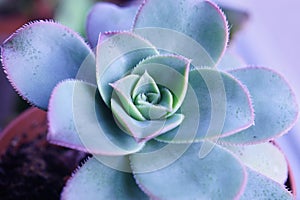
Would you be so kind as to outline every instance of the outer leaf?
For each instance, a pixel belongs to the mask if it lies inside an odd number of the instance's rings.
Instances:
[[[69,78],[75,78],[80,68],[84,63],[93,66],[87,70],[91,71],[95,74],[94,67],[95,63],[94,56],[91,50],[77,34],[68,28],[53,22],[35,22],[25,26],[19,30],[4,42],[1,49],[2,51],[2,62],[9,79],[19,94],[32,103],[40,108],[47,109],[50,96],[51,93],[56,84],[62,80]]]
[[[94,158],[90,158],[73,176],[72,178],[68,180],[67,184],[63,191],[62,196],[61,196],[63,200],[78,200],[87,199],[91,200],[106,199],[125,200],[140,199],[148,199],[148,197],[139,189],[134,180],[132,174],[118,171],[112,168],[107,167]]]
[[[290,87],[283,77],[272,70],[260,67],[249,67],[231,71],[230,73],[239,79],[242,83],[246,85],[249,90],[252,97],[255,110],[255,125],[237,134],[222,139],[222,142],[229,143],[240,144],[257,143],[264,142],[279,136],[285,133],[291,129],[295,123],[298,116],[298,106],[294,95]]]
[[[134,154],[130,156],[133,171],[137,182],[141,189],[148,195],[154,199],[233,199],[238,197],[242,192],[246,182],[246,175],[245,170],[238,160],[227,151],[217,145],[205,158],[201,159],[198,156],[198,152],[200,148],[200,144],[192,144],[188,150],[177,160],[172,164],[162,169],[156,171],[145,173],[136,173],[144,166]],[[155,159],[162,159],[164,158],[159,156]],[[225,169],[227,173],[223,173]]]
[[[204,47],[192,38],[186,35],[175,30],[162,28],[151,27],[135,29],[134,28],[133,32],[145,38],[149,41],[162,53],[170,53],[183,56],[187,58],[191,59],[191,64],[199,68],[202,67],[213,67],[216,65],[214,61],[210,56],[208,52],[204,48]]]
[[[88,16],[87,23],[87,35],[90,43],[92,47],[96,47],[98,39],[100,33],[103,33],[107,31],[113,31],[128,30],[130,29],[135,15],[138,9],[139,4],[133,4],[129,6],[121,8],[116,5],[112,3],[104,2],[99,2],[93,7]]]
[[[183,101],[184,108],[181,109],[181,113],[186,117],[183,123],[191,124],[189,127],[196,127],[192,124],[198,125],[194,137],[190,137],[193,135],[178,135],[174,138],[178,130],[176,130],[160,136],[156,139],[167,142],[187,142],[200,141],[208,138],[213,139],[218,139],[218,137],[222,137],[233,134],[247,128],[253,124],[254,118],[254,114],[248,91],[241,83],[229,74],[210,69],[191,70],[189,80],[190,86],[184,102]],[[196,94],[196,99],[192,96]],[[199,111],[196,112],[198,107]]]
[[[243,146],[224,146],[228,149],[234,153],[245,165],[254,170],[282,184],[286,182],[288,174],[288,169],[287,165],[286,160],[283,154],[274,144],[270,143],[264,143],[262,144],[251,145]]]
[[[114,82],[118,80],[128,73],[133,68],[142,60],[149,56],[157,55],[158,53],[155,47],[150,43],[146,40],[135,34],[128,32],[123,32],[121,33],[113,34],[108,38],[104,38],[104,36],[100,36],[96,54],[96,72],[98,86],[102,97],[107,106],[110,106],[110,100],[112,92],[112,87],[108,84]]]
[[[185,34],[201,44],[215,62],[217,62],[223,53],[228,41],[228,29],[225,17],[221,10],[214,4],[208,1],[196,0],[163,0],[165,1],[157,0],[146,0],[142,7],[140,9],[135,19],[134,28],[138,28],[153,27],[171,29]]]
[[[268,178],[263,175],[256,172],[248,168],[247,167],[248,176],[248,180],[245,191],[241,197],[241,200],[250,200],[248,199],[255,200],[266,200],[270,199],[283,200],[292,200],[293,198],[292,194],[285,189],[284,186]]]
[[[249,19],[250,17],[249,13],[243,10],[239,10],[232,8],[224,6],[221,6],[221,8],[226,16],[229,24],[230,30],[230,41],[232,41],[232,39],[237,33],[237,32],[241,30]]]
[[[241,68],[245,66],[246,66],[246,64],[245,62],[240,56],[233,52],[229,50],[227,50],[223,56],[218,64],[218,69],[223,70],[225,71],[230,70]]]
[[[69,80],[61,83],[55,89],[51,98],[48,117],[49,121],[49,131],[48,138],[50,142],[60,145],[92,153],[104,155],[126,155],[138,151],[143,147],[143,143],[137,144],[132,137],[121,131],[115,123],[110,110],[104,104],[99,95],[95,86],[82,82]]]

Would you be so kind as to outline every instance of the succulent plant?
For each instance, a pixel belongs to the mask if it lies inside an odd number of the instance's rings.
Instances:
[[[88,46],[78,34],[68,28],[52,21],[39,21],[27,24],[5,41],[1,48],[2,62],[11,84],[21,96],[35,106],[48,111],[49,128],[48,139],[51,143],[87,152],[93,155],[74,174],[68,181],[62,193],[62,199],[250,199],[293,199],[292,195],[283,185],[287,178],[287,163],[282,153],[271,141],[289,131],[295,123],[298,116],[298,107],[292,90],[282,76],[270,69],[262,67],[243,67],[229,71],[225,69],[232,61],[225,52],[228,41],[228,26],[225,15],[214,3],[204,0],[146,0],[140,5],[136,2],[123,8],[109,3],[99,3],[94,6],[87,19]]]

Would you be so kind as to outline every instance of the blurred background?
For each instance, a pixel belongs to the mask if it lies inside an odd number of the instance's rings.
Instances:
[[[230,7],[245,10],[249,15],[249,19],[234,39],[230,46],[233,50],[243,57],[248,64],[253,65],[265,66],[276,70],[282,74],[292,86],[296,94],[299,106],[300,104],[300,20],[300,11],[299,13],[300,4],[299,0],[254,1],[254,0],[218,0],[219,4],[225,5]],[[290,163],[296,182],[298,198],[300,199],[300,119],[290,133],[278,139],[277,141],[285,153]],[[265,97],[269,98],[273,97]]]
[[[227,8],[241,10],[229,17],[229,21],[236,20],[235,23],[239,24],[243,24],[242,29],[233,37],[229,47],[234,52],[236,52],[242,56],[248,64],[270,67],[278,71],[285,76],[294,89],[300,106],[300,21],[300,14],[299,10],[300,6],[300,0],[294,0],[258,1],[249,0],[216,0],[226,10]],[[0,0],[0,44],[12,33],[18,28],[30,21],[40,19],[54,19],[74,29],[84,37],[84,19],[90,7],[97,0]],[[28,104],[19,98],[13,90],[5,77],[3,70],[0,70],[0,131],[15,117],[23,110],[27,108]],[[288,134],[278,140],[279,143],[289,160],[298,186],[298,194],[300,194],[300,121],[298,121],[296,127]],[[114,2],[121,4],[126,1],[116,0]],[[237,27],[233,26],[231,30],[236,31]]]

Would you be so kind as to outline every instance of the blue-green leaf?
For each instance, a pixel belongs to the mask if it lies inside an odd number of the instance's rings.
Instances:
[[[190,72],[189,82],[190,84],[186,97],[181,108],[181,112],[185,117],[185,119],[181,125],[187,127],[190,132],[195,130],[195,134],[184,134],[178,135],[178,128],[160,136],[156,139],[167,142],[187,142],[200,141],[208,138],[211,139],[218,139],[218,137],[222,137],[233,134],[247,128],[253,124],[254,118],[254,114],[248,90],[237,80],[229,74],[211,69],[197,69]]]
[[[134,175],[137,182],[141,189],[148,195],[154,199],[231,199],[238,198],[244,188],[246,181],[246,171],[239,161],[230,153],[226,150],[216,145],[212,150],[205,158],[201,159],[197,156],[201,145],[199,144],[192,144],[188,150],[178,159],[173,163],[165,168],[150,172],[138,173],[143,170],[143,163],[141,163],[139,157],[136,157],[135,154],[130,155],[130,159]],[[162,154],[161,156],[158,155],[156,159],[162,160],[166,154]]]
[[[149,41],[163,54],[169,53],[183,56],[187,58],[191,59],[191,65],[198,68],[207,67],[214,67],[216,64],[209,54],[200,43],[199,43],[192,38],[186,35],[175,30],[168,29],[162,28],[150,27],[142,28],[134,29],[133,32],[145,38]]]
[[[85,83],[84,82],[68,80],[58,85],[54,90],[50,102],[48,117],[49,121],[49,129],[48,140],[52,143],[91,153],[106,155],[125,155],[138,151],[143,147],[143,143],[138,144],[132,137],[120,130],[115,123],[110,110],[106,107],[97,90],[96,86]]]
[[[227,44],[228,38],[228,31],[227,22],[223,13],[216,5],[209,1],[205,1],[201,0],[197,1],[191,0],[163,0],[165,1],[157,0],[146,0],[145,2],[137,14],[135,19],[134,28],[139,28],[156,27],[158,33],[160,28],[173,30],[187,35],[192,38],[202,46],[208,53],[211,58],[216,62],[219,60]],[[182,54],[183,55],[189,58],[193,59],[195,58]],[[173,40],[173,44],[179,41]],[[170,35],[171,39],[172,35]]]
[[[298,107],[297,102],[291,88],[281,75],[269,69],[258,67],[249,67],[231,71],[230,73],[246,85],[250,92],[255,110],[255,124],[249,128],[239,133],[222,139],[222,142],[229,143],[239,144],[258,143],[267,141],[286,133],[292,128],[295,123],[298,116]]]
[[[288,190],[284,188],[284,185],[282,185],[265,176],[254,171],[249,168],[247,168],[248,177],[248,181],[244,192],[241,197],[241,200],[266,200],[270,199],[283,200],[290,200],[294,199],[291,193],[287,191]]]
[[[95,74],[95,59],[91,50],[77,34],[68,28],[59,24],[52,22],[44,22],[40,21],[25,26],[19,30],[4,42],[1,49],[2,51],[2,63],[10,81],[20,95],[31,103],[43,109],[47,109],[51,92],[57,83],[65,79],[72,78],[76,78],[78,71],[87,66],[88,66],[88,74]],[[95,76],[91,77],[89,76],[84,79],[91,82],[95,82]],[[87,80],[91,78],[93,80]]]
[[[94,158],[90,158],[81,168],[76,171],[76,172],[68,181],[62,192],[61,197],[64,200],[80,200],[84,199],[93,200],[103,199],[126,200],[130,200],[135,199],[139,200],[148,199],[148,197],[140,190],[136,184],[132,174],[119,171],[104,165]]]
[[[245,67],[246,65],[245,61],[238,55],[235,53],[229,50],[228,49],[222,57],[217,67],[218,69],[226,71],[235,69]]]
[[[282,184],[286,182],[288,174],[288,168],[287,164],[286,159],[281,151],[274,144],[270,143],[261,143],[263,144],[250,145],[240,146],[236,146],[230,145],[225,147],[235,154],[245,165],[254,170]]]
[[[104,33],[108,31],[121,31],[130,30],[133,21],[139,5],[135,3],[129,6],[124,7],[120,7],[112,3],[106,2],[100,2],[95,4],[88,16],[87,21],[87,35],[90,43],[92,47],[96,47],[98,39],[100,33]]]
[[[96,54],[96,64],[97,72],[96,76],[99,89],[102,97],[107,106],[110,106],[110,100],[112,92],[112,88],[109,84],[114,82],[120,79],[127,74],[142,60],[150,56],[159,54],[153,45],[143,38],[137,35],[130,32],[123,32],[121,33],[114,33],[106,35],[108,38],[103,35],[100,36]]]
[[[226,16],[230,29],[230,39],[229,39],[231,42],[233,37],[234,39],[236,35],[239,35],[236,33],[243,29],[246,23],[250,18],[250,14],[246,11],[242,9],[230,7],[225,5],[221,5],[221,8],[224,13]]]

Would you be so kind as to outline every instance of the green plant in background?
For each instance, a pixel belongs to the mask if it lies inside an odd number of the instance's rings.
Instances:
[[[287,163],[279,149],[269,142],[290,130],[298,117],[298,108],[292,90],[282,76],[272,70],[261,67],[246,67],[228,71],[223,67],[232,64],[228,57],[222,60],[227,46],[229,36],[227,19],[220,8],[210,1],[194,0],[146,0],[140,5],[136,2],[122,8],[110,3],[97,3],[90,12],[86,22],[89,45],[85,43],[81,37],[69,28],[54,22],[44,21],[30,23],[19,30],[4,42],[1,48],[2,62],[10,81],[19,94],[33,105],[48,111],[49,128],[48,139],[51,143],[87,152],[93,154],[69,180],[62,193],[62,199],[193,199],[259,199],[263,198],[292,199],[292,195],[283,185],[287,178]]]
[[[62,0],[58,2],[57,7],[55,11],[55,20],[67,26],[81,34],[83,36],[85,36],[85,25],[86,17],[90,8],[91,8],[95,1],[91,0],[84,0],[86,1],[78,0]]]

